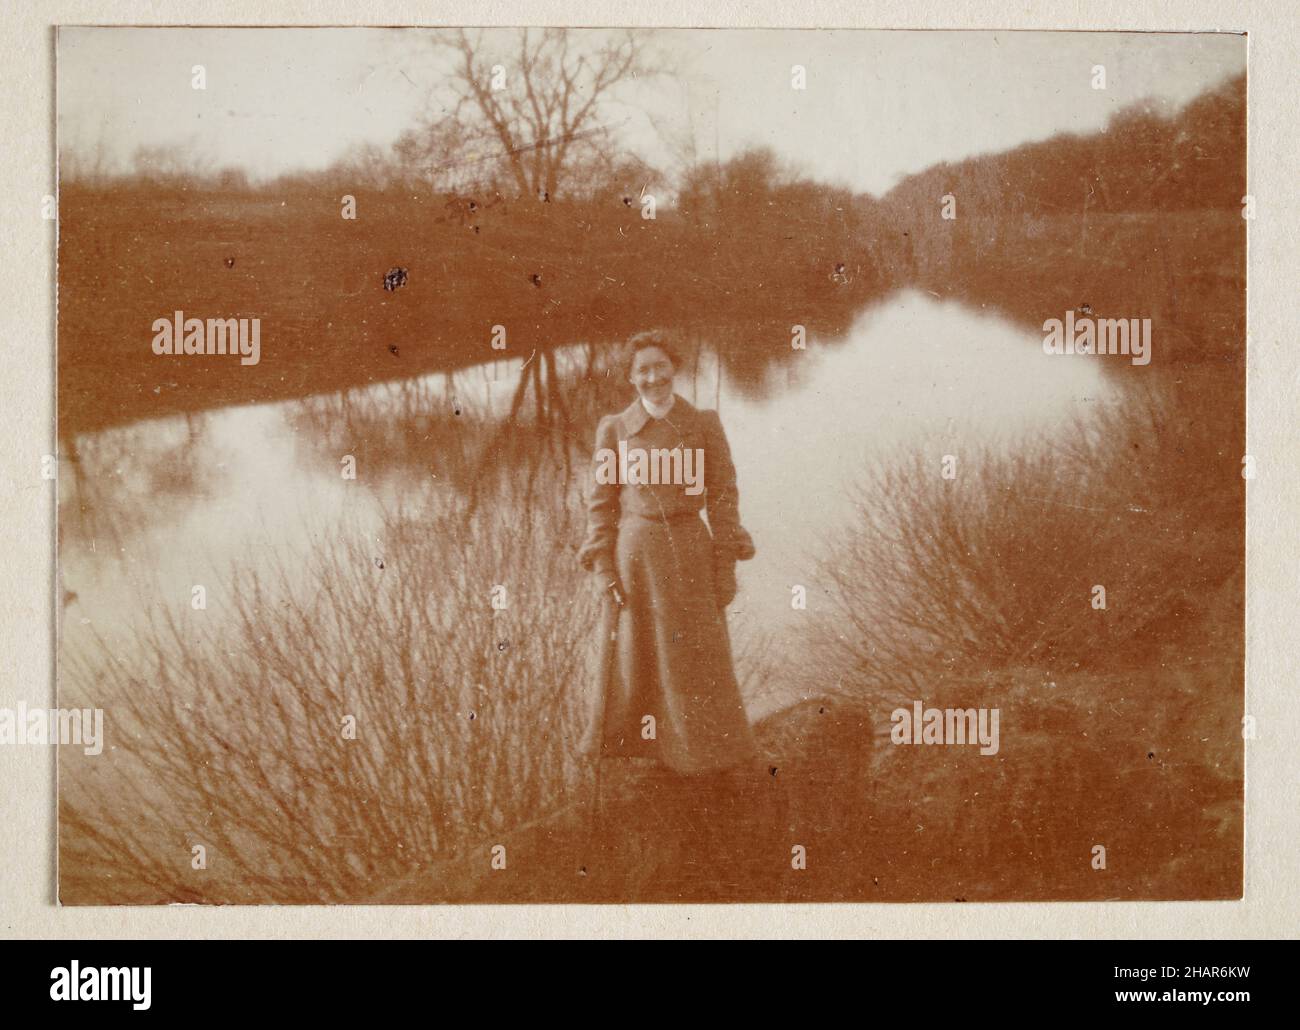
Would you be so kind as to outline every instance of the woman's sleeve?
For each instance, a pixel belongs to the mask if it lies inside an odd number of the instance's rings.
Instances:
[[[706,450],[705,499],[707,516],[714,541],[715,552],[719,557],[735,561],[747,560],[754,557],[755,547],[749,533],[740,525],[736,476],[726,435],[717,411],[706,411],[710,434],[709,445]]]
[[[585,570],[605,575],[615,570],[615,549],[620,513],[619,487],[617,483],[601,483],[596,475],[601,449],[608,448],[613,451],[617,446],[617,433],[613,419],[606,417],[601,419],[596,431],[596,444],[588,479],[586,536],[579,550],[579,563]]]

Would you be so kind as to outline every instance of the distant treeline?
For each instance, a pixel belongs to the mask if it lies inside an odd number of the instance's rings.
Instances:
[[[993,308],[1033,329],[1068,309],[1110,317],[1152,317],[1159,335],[1154,369],[1168,371],[1209,362],[1240,366],[1244,355],[1246,142],[1245,76],[1237,76],[1206,92],[1168,118],[1141,103],[1116,114],[1103,131],[1086,135],[1063,134],[1002,153],[941,164],[908,178],[883,197],[877,210],[885,224],[872,245],[872,258],[894,285],[914,284],[934,293]]]
[[[962,211],[1006,217],[1079,214],[1085,211],[1117,213],[1240,207],[1245,189],[1246,152],[1245,117],[1246,85],[1244,75],[1235,77],[1196,98],[1170,118],[1158,115],[1148,103],[1125,108],[1110,119],[1104,131],[1085,135],[1063,134],[997,154],[938,164],[903,181],[883,198],[883,207],[891,212],[938,210],[940,196],[956,194]]]

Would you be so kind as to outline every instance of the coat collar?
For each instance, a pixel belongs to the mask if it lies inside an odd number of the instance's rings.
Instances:
[[[651,418],[638,396],[619,416],[620,422],[626,436],[631,437],[640,431]],[[673,406],[666,419],[670,424],[677,425],[685,420],[691,419],[697,410],[679,394],[675,393]]]

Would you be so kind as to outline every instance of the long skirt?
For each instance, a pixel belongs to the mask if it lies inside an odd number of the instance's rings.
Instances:
[[[589,756],[651,758],[679,773],[698,773],[732,768],[755,757],[756,745],[737,684],[725,614],[716,601],[712,537],[699,515],[665,521],[628,514],[620,521],[615,560],[627,603],[621,609],[607,596],[602,609],[598,673],[582,749]]]

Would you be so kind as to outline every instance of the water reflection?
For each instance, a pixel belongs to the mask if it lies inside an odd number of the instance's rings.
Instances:
[[[336,545],[345,524],[383,561],[383,515],[428,485],[471,517],[477,499],[503,477],[529,477],[541,452],[562,456],[565,483],[530,482],[527,490],[558,488],[577,504],[596,416],[625,405],[632,392],[589,346],[557,350],[544,371],[538,355],[290,402],[222,409],[199,416],[139,424],[80,438],[61,502],[63,579],[76,598],[68,610],[69,624],[112,636],[139,618],[139,596],[183,603],[197,582],[216,598],[232,567],[272,555],[281,560]],[[756,363],[716,357],[737,352],[734,340],[719,348],[708,330],[693,335],[696,354],[679,379],[679,389],[692,403],[721,410],[738,468],[743,518],[758,544],[758,557],[742,567],[734,624],[740,650],[763,639],[789,651],[800,615],[789,606],[792,584],[812,584],[813,550],[823,535],[854,516],[844,486],[868,461],[904,446],[925,446],[939,460],[990,442],[1049,437],[1079,409],[1111,391],[1097,358],[1045,356],[1036,336],[996,315],[909,289],[862,313],[842,341],[809,337],[807,349],[772,362],[771,347],[789,347],[788,337],[750,344],[766,353],[761,380],[751,376]],[[528,388],[539,384],[558,414],[548,428],[508,417],[531,404]],[[777,702],[774,697],[751,697],[757,711]]]

